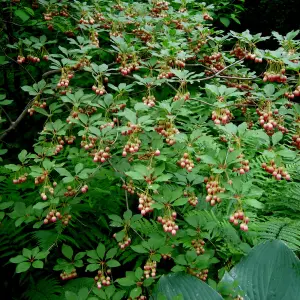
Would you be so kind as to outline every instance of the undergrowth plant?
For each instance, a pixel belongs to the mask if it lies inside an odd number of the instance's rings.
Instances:
[[[300,106],[299,49],[298,30],[284,36],[272,33],[279,43],[278,50],[259,49],[259,42],[272,38],[250,33],[225,32],[212,28],[213,6],[195,1],[55,1],[4,1],[3,11],[0,64],[10,83],[10,69],[15,68],[25,78],[15,92],[7,95],[4,89],[0,96],[1,122],[0,138],[3,142],[0,152],[3,165],[0,169],[0,257],[7,268],[15,263],[18,282],[26,299],[149,299],[155,284],[161,275],[173,272],[186,272],[213,286],[258,242],[268,239],[282,239],[297,253],[300,248],[299,214],[300,208]],[[30,147],[22,148],[17,157],[11,159],[9,137],[22,133],[22,123],[26,118],[37,135]],[[25,100],[17,117],[14,111],[19,111],[18,96]],[[18,291],[13,291],[13,297],[18,297]]]

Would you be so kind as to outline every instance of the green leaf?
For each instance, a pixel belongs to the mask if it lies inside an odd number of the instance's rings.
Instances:
[[[235,279],[238,283],[240,288],[245,292],[244,300],[261,299],[298,299],[300,292],[300,275],[299,277],[300,264],[299,260],[293,252],[281,241],[277,240],[273,240],[262,243],[256,246],[229,272],[229,276],[223,277],[222,282],[232,283]]]
[[[265,84],[264,91],[267,96],[270,96],[274,94],[275,90],[275,88],[273,84],[267,84],[266,86]]]
[[[20,161],[21,162],[23,163],[25,161],[27,154],[28,154],[26,150],[23,150],[19,153],[18,158]]]
[[[225,17],[221,17],[220,20],[221,23],[226,27],[228,27],[230,24],[230,19],[229,19]]]
[[[9,165],[5,165],[4,167],[15,172],[20,170],[21,168],[21,166],[20,165],[8,164]]]
[[[96,250],[90,250],[86,252],[88,256],[96,260],[99,260],[99,258],[97,254]]]
[[[195,277],[187,274],[181,273],[172,273],[167,275],[163,275],[159,280],[154,290],[154,292],[151,298],[152,300],[157,299],[160,294],[165,296],[167,300],[171,300],[175,297],[181,295],[182,299],[195,300],[221,300],[222,298],[217,292],[208,285]],[[252,299],[257,299],[256,297]]]
[[[36,259],[40,259],[38,260],[43,259],[44,259],[48,256],[49,252],[50,251],[43,251],[38,253],[34,256],[35,258]]]
[[[116,280],[120,285],[125,286],[130,286],[135,285],[135,281],[133,279],[126,277],[124,278],[120,278]]]
[[[118,291],[113,295],[112,300],[119,300],[124,299],[124,297],[125,291],[121,290],[119,291]]]
[[[23,22],[26,22],[30,17],[25,11],[18,9],[14,11],[15,16],[19,17]]]
[[[111,268],[115,267],[119,267],[120,265],[120,263],[116,260],[110,259],[112,260],[109,260],[106,262],[107,266]]]
[[[121,223],[122,225],[123,221],[123,220],[120,216],[116,215],[108,215],[109,218],[113,221],[118,222],[116,223]]]
[[[35,268],[43,269],[44,263],[42,261],[38,260],[34,261],[32,265],[34,269]]]
[[[19,264],[18,264],[16,268],[16,273],[20,273],[25,272],[31,267],[31,263],[29,262],[23,262]]]
[[[293,159],[294,158],[297,156],[297,153],[294,151],[288,149],[285,149],[275,152],[280,156]]]
[[[96,250],[97,254],[100,259],[103,259],[105,254],[105,246],[101,243],[99,243],[97,248]]]
[[[33,206],[33,209],[41,210],[50,205],[50,202],[46,201],[48,202],[39,202]]]
[[[78,174],[79,174],[79,173],[84,167],[85,166],[81,163],[78,163],[75,167],[75,173]]]
[[[242,201],[249,206],[259,209],[263,209],[264,208],[264,204],[255,199],[246,199]]]
[[[9,63],[6,59],[6,57],[4,56],[0,56],[0,65],[3,65]]]
[[[172,174],[164,174],[155,179],[155,182],[162,182],[170,180],[173,176]]]
[[[124,115],[131,123],[136,124],[137,119],[136,117],[136,113],[133,111],[127,108],[125,108],[124,112],[118,114],[123,115]]]
[[[37,254],[38,254],[40,250],[39,247],[36,247],[31,250],[32,252],[31,256],[35,258]]]
[[[67,170],[64,168],[55,168],[56,171],[62,176],[68,177],[72,177],[71,173]]]
[[[8,201],[10,202],[4,202],[0,203],[0,210],[4,210],[8,208],[9,207],[10,207],[15,203],[12,201]]]
[[[283,137],[283,133],[280,131],[277,132],[272,135],[272,143],[274,147]]]
[[[93,272],[99,269],[100,269],[100,265],[98,264],[88,264],[85,270],[86,272],[88,271]]]
[[[144,254],[142,253],[146,253],[150,252],[141,245],[133,245],[132,247],[131,245],[132,250],[138,253]]]
[[[202,162],[206,164],[210,164],[214,165],[217,164],[217,161],[212,157],[208,155],[202,155],[201,157],[200,155],[201,161]]]
[[[139,279],[139,281],[144,274],[143,270],[139,267],[135,270],[135,277]]]
[[[133,299],[134,299],[141,295],[142,291],[141,287],[137,287],[133,289],[132,289],[130,293],[130,297]]]
[[[71,247],[65,244],[63,244],[62,247],[62,252],[65,257],[71,260],[72,260],[73,255],[73,251]]]
[[[106,259],[110,259],[114,257],[116,254],[118,250],[116,249],[118,248],[111,248],[106,254]]]
[[[75,261],[78,260],[82,259],[86,254],[86,252],[80,252],[76,254],[74,258]]]
[[[31,258],[32,256],[32,251],[26,248],[23,248],[22,253],[24,257]]]
[[[27,258],[22,255],[18,255],[18,256],[11,258],[9,261],[13,263],[20,263],[28,260],[28,258]]]
[[[62,181],[65,183],[69,183],[74,181],[76,179],[73,177],[64,177]]]
[[[84,287],[80,289],[78,293],[79,300],[86,300],[87,296],[88,298],[89,292],[89,291],[87,287]]]
[[[177,199],[173,204],[172,202],[172,206],[180,206],[186,204],[188,202],[188,198],[181,198]]]
[[[126,210],[128,211],[124,212],[123,217],[125,221],[129,221],[131,219],[132,215],[132,211],[130,210]]]
[[[135,180],[144,180],[144,179],[143,175],[137,172],[131,171],[127,171],[129,172],[125,172],[125,174]]]
[[[65,294],[65,299],[68,300],[79,300],[77,296],[74,292],[68,291],[66,291]]]

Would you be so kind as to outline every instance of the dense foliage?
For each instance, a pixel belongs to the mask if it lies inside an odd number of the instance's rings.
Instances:
[[[2,28],[0,62],[3,72],[0,100],[0,138],[2,142],[0,153],[3,165],[0,169],[0,253],[6,274],[3,280],[13,290],[10,299],[20,299],[21,295],[28,299],[148,299],[161,275],[177,272],[188,273],[206,282],[226,299],[242,299],[243,292],[219,281],[252,247],[265,240],[281,239],[297,254],[300,248],[299,212],[300,208],[300,108],[299,49],[298,30],[284,36],[274,31],[271,38],[245,32],[225,32],[212,28],[213,15],[227,27],[231,19],[236,22],[239,7],[220,7],[191,0],[155,1],[34,1],[2,1]],[[278,50],[260,49],[258,43],[270,39],[278,42]],[[20,145],[19,127],[28,126],[28,133],[20,137],[30,145]],[[12,272],[18,273],[12,281]]]

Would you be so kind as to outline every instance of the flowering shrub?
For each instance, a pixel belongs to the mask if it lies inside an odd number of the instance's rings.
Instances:
[[[0,95],[2,140],[9,134],[17,134],[22,119],[31,117],[32,128],[39,132],[32,148],[19,152],[18,162],[8,161],[2,170],[3,196],[0,204],[2,224],[8,228],[12,219],[16,227],[24,227],[22,234],[30,232],[35,240],[23,239],[26,245],[12,254],[9,262],[16,263],[16,273],[29,272],[36,289],[44,290],[47,285],[50,299],[75,299],[81,286],[90,288],[81,290],[81,299],[148,299],[159,276],[172,272],[186,272],[212,285],[254,245],[264,238],[281,238],[294,250],[299,250],[300,234],[293,217],[299,209],[299,185],[300,113],[299,48],[298,31],[283,36],[273,32],[280,45],[276,51],[259,49],[258,43],[269,38],[257,34],[215,31],[211,25],[212,6],[198,5],[196,1],[151,1],[147,2],[117,1],[32,1],[32,10],[25,1],[12,1],[10,8],[15,30],[13,42],[6,42],[2,64],[16,64],[32,84],[23,84],[17,93],[28,93],[26,108],[15,121],[11,121],[9,107],[14,103]],[[68,281],[61,289],[49,289],[45,275]],[[34,300],[34,289],[27,280],[27,297]],[[37,114],[45,124],[39,128],[36,122]],[[0,154],[6,154],[5,144]]]

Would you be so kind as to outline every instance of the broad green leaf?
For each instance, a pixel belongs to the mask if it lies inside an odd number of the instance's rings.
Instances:
[[[116,280],[120,285],[125,286],[130,286],[135,285],[135,281],[133,279],[126,277],[124,278],[120,278]]]
[[[180,206],[186,204],[188,202],[188,198],[181,198],[177,199],[174,203],[173,201],[172,206]]]
[[[124,212],[123,217],[125,221],[129,221],[131,219],[132,215],[132,211],[130,210],[128,210]]]
[[[28,260],[28,258],[27,258],[22,255],[18,255],[18,256],[11,258],[9,261],[13,263],[19,263],[24,262]]]
[[[143,253],[147,253],[150,252],[141,245],[135,245],[131,246],[131,247],[135,252],[143,254]]]
[[[100,259],[103,259],[105,254],[105,246],[101,243],[99,243],[97,248],[96,250],[97,254]]]
[[[50,251],[43,251],[38,253],[34,256],[35,258],[36,259],[40,259],[38,260],[43,259],[44,259],[48,256],[49,252]]]
[[[78,163],[75,167],[75,173],[78,174],[84,167],[85,166],[81,163]]]
[[[121,290],[119,291],[118,291],[113,295],[112,300],[119,300],[124,299],[124,297],[125,291]]]
[[[76,293],[70,291],[66,291],[65,294],[65,299],[68,300],[79,300],[76,294]]]
[[[32,256],[32,251],[30,249],[24,248],[23,247],[22,253],[24,257],[31,258]]]
[[[15,171],[15,172],[20,170],[21,168],[21,166],[20,165],[8,164],[9,165],[5,165],[4,167],[10,170]]]
[[[287,149],[280,150],[276,152],[278,155],[284,157],[292,159],[296,157],[297,155],[298,154],[294,151],[290,150],[286,148]]]
[[[76,254],[74,258],[75,261],[78,260],[82,259],[86,254],[86,252],[80,252]]]
[[[165,296],[167,300],[172,300],[178,296],[182,296],[182,299],[195,300],[219,300],[223,299],[217,292],[208,285],[195,277],[194,276],[182,273],[172,273],[167,275],[163,275],[159,280],[150,299],[153,300],[157,299],[160,294]]]
[[[55,168],[56,171],[62,176],[68,177],[72,177],[71,173],[67,170],[64,168]]]
[[[144,180],[144,176],[141,174],[137,172],[131,171],[126,172],[125,174],[135,180]]]
[[[21,263],[17,265],[16,269],[16,273],[20,273],[25,272],[31,267],[31,263],[29,262],[21,262]]]
[[[19,153],[18,158],[20,161],[21,162],[23,163],[25,161],[27,154],[28,154],[26,150],[23,150]]]
[[[84,300],[88,297],[89,293],[89,291],[87,287],[84,287],[80,289],[78,293],[78,296],[80,300]]]
[[[210,164],[214,165],[217,164],[217,161],[212,157],[208,155],[202,155],[201,157],[200,155],[201,161],[202,162],[206,164]]]
[[[113,258],[116,254],[118,250],[117,248],[111,248],[111,249],[107,251],[106,255],[106,259],[110,259]]]
[[[142,291],[141,287],[137,287],[133,289],[132,289],[130,293],[130,297],[134,299],[138,297],[140,294],[141,296]]]
[[[275,89],[274,85],[270,83],[270,84],[265,85],[264,90],[264,91],[267,96],[270,96],[274,94],[275,90]]]
[[[85,270],[86,272],[88,271],[93,272],[101,268],[99,264],[88,264]]]
[[[109,260],[106,262],[107,266],[111,268],[115,267],[119,267],[120,265],[120,263],[116,260],[113,259]]]
[[[272,143],[274,147],[283,137],[283,135],[281,131],[279,131],[275,133],[272,135]]]
[[[8,201],[10,202],[4,202],[0,203],[0,210],[4,210],[8,208],[9,207],[10,207],[15,203],[12,201]]]
[[[31,17],[23,10],[18,9],[14,11],[15,16],[19,17],[23,22],[25,22]]]
[[[170,180],[173,176],[172,174],[164,174],[155,179],[155,182],[162,182]]]
[[[244,202],[244,203],[250,206],[258,209],[262,209],[264,208],[264,204],[255,199],[246,199],[242,201]]]
[[[226,27],[228,27],[230,24],[230,19],[229,19],[225,17],[221,17],[220,20],[222,24]]]
[[[42,269],[44,265],[44,263],[42,261],[38,260],[34,261],[32,264],[33,268],[37,268]]]
[[[282,241],[276,240],[267,241],[256,246],[229,272],[229,276],[223,278],[222,282],[232,281],[236,280],[239,286],[245,293],[244,300],[282,299],[298,299],[300,292],[300,275],[299,277],[300,264],[299,260],[293,252]]]
[[[50,202],[46,201],[48,202],[39,202],[33,206],[33,209],[41,210],[50,205]]]
[[[73,251],[71,247],[65,244],[63,244],[62,247],[62,252],[65,257],[71,260],[73,256]]]

